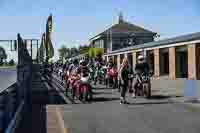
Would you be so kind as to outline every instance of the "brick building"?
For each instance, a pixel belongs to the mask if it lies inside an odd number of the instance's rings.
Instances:
[[[118,50],[115,50],[111,52],[104,55],[105,60],[106,60],[110,57],[114,59],[115,62],[118,66],[119,67],[122,60],[125,56],[129,59],[130,64],[131,64],[133,68],[136,63],[138,54],[143,54],[147,56],[146,60],[150,63],[151,67],[154,72],[154,77],[160,79],[175,79],[179,78],[192,79],[200,79],[200,31],[199,33],[195,33],[191,34],[163,40],[147,43],[142,44],[129,47]]]
[[[125,21],[123,18],[122,14],[120,14],[119,17],[118,23],[107,29],[106,30],[90,39],[90,43],[91,47],[100,48],[104,48],[105,52],[104,50],[105,53],[115,50],[121,49],[127,47],[141,44],[154,41],[154,37],[156,37],[157,33],[151,31]]]

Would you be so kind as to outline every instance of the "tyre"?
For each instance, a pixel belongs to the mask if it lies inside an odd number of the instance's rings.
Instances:
[[[95,77],[94,84],[95,86],[97,82],[97,79]]]
[[[75,89],[76,88],[71,88],[70,91],[73,102],[75,98],[75,92],[76,94]]]
[[[83,89],[83,102],[89,101],[88,100],[88,89],[89,88],[85,87]]]
[[[148,99],[151,98],[151,89],[150,84],[146,83],[143,85],[144,96]]]

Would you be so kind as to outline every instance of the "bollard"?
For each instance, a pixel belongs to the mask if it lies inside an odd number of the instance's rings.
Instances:
[[[185,84],[184,95],[186,101],[189,102],[194,102],[198,101],[198,93],[197,88],[198,90],[197,85],[197,80],[186,80]]]

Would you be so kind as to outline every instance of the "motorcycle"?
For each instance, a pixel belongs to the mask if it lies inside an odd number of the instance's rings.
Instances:
[[[117,87],[118,81],[118,73],[116,69],[114,68],[110,68],[112,69],[108,70],[107,75],[107,82],[106,86],[108,86],[114,89],[115,88]]]
[[[78,96],[77,84],[80,83],[78,82],[80,81],[75,78],[70,78],[69,81],[69,88],[70,94],[72,98],[73,102],[76,96],[77,98]]]
[[[62,74],[63,74],[62,68],[59,68],[58,71],[58,76],[62,78]]]
[[[69,87],[70,82],[69,81],[69,71],[65,71],[64,76],[64,83],[66,87],[66,93]]]
[[[145,73],[147,74],[143,73],[141,74],[137,74],[136,79],[137,77],[139,82],[138,84],[135,91],[135,95],[138,96],[144,96],[146,98],[151,98],[151,85],[150,80],[151,74],[149,73]]]
[[[92,93],[91,88],[92,88],[90,84],[90,75],[88,74],[81,74],[81,78],[78,86],[79,92],[79,100],[84,101],[82,102],[91,101],[93,96],[92,97]]]
[[[91,68],[89,69],[90,75],[90,80],[94,80],[95,73],[94,72],[93,68]]]
[[[100,85],[101,84],[102,84],[103,79],[104,75],[105,75],[103,70],[101,68],[97,68],[96,73],[95,71],[94,84],[95,86],[98,80]]]

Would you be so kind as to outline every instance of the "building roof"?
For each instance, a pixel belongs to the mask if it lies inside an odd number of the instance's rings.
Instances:
[[[149,30],[143,28],[139,26],[132,24],[128,22],[123,21],[121,22],[120,22],[114,25],[103,32],[102,32],[99,34],[98,34],[92,38],[89,40],[91,40],[100,35],[106,35],[110,32],[112,31],[112,34],[119,33],[125,33],[128,34],[126,33],[134,34],[132,33],[137,34],[142,34],[140,33],[145,34],[149,34],[156,35],[156,33]]]
[[[180,36],[168,39],[166,39],[158,41],[151,42],[142,44],[129,47],[124,48],[119,50],[117,50],[107,53],[108,54],[112,54],[120,52],[123,52],[129,50],[140,49],[153,47],[165,45],[171,44],[184,42],[191,41],[195,40],[200,39],[200,32],[196,32],[198,33],[194,33]]]

